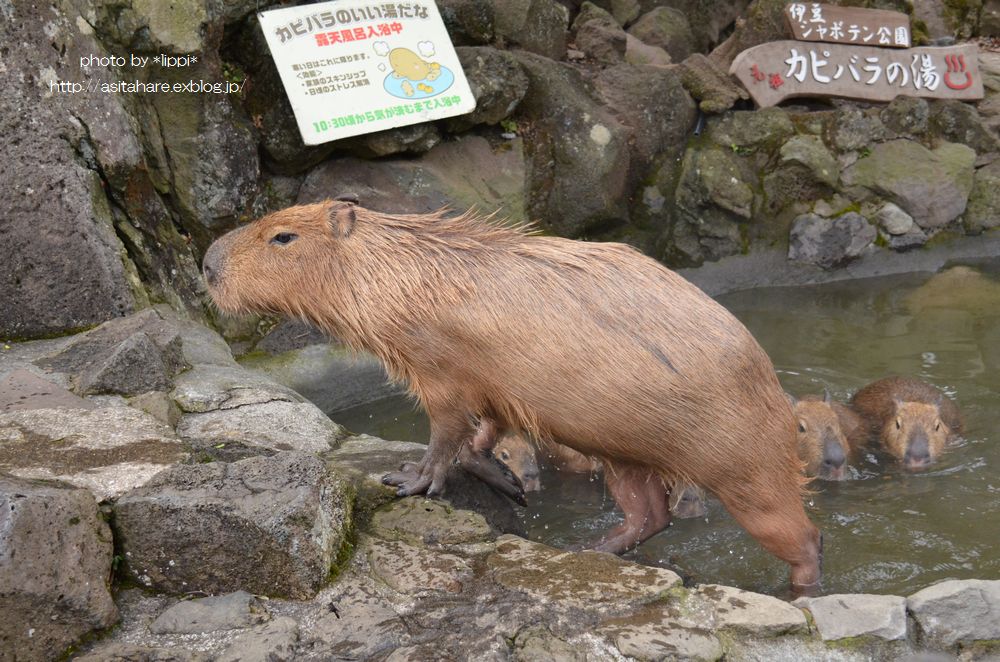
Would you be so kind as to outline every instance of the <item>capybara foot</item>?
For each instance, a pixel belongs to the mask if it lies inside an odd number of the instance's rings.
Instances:
[[[471,444],[465,443],[458,454],[458,461],[464,469],[481,480],[494,489],[522,506],[527,506],[523,485],[519,478],[504,464],[495,457],[490,450],[476,451]]]
[[[794,595],[815,595],[819,590],[822,577],[823,534],[819,533],[815,544],[804,562],[791,564],[791,587]]]
[[[444,490],[445,478],[447,471],[447,465],[440,467],[427,464],[404,463],[399,471],[386,474],[382,479],[383,484],[397,487],[396,496],[408,496],[420,494],[431,496],[442,494]]]
[[[611,530],[589,548],[594,551],[612,553],[610,554],[620,555],[635,547],[649,536],[643,536],[643,530],[625,525],[621,525]]]

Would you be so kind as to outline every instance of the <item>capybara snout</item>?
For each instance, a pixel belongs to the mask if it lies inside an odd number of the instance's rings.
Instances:
[[[917,379],[902,377],[888,377],[872,383],[858,391],[852,399],[852,406],[865,421],[872,437],[877,439],[881,448],[909,470],[919,470],[927,467],[937,460],[951,439],[960,433],[962,426],[958,406],[935,386]]]

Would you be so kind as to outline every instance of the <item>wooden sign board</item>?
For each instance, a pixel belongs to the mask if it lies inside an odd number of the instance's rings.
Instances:
[[[910,20],[908,15],[900,12],[849,7],[817,3],[790,3],[785,8],[785,16],[796,40],[900,48],[909,48],[911,44]]]
[[[906,96],[968,100],[982,99],[984,92],[978,65],[978,49],[974,42],[945,47],[924,47],[909,49],[896,49],[828,44],[814,44],[788,40],[767,43],[745,50],[736,57],[729,72],[737,77],[760,107],[772,106],[790,97],[815,96],[833,96],[872,101],[889,101],[898,96]]]

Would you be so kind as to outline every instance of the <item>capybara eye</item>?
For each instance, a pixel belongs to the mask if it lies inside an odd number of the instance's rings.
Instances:
[[[803,433],[806,432],[806,427],[804,422],[800,420],[798,426],[799,432]]]
[[[282,232],[275,235],[270,241],[270,243],[275,244],[282,245],[286,245],[298,237],[298,234]]]
[[[897,429],[901,429],[901,418],[897,417],[895,421],[896,430]]]
[[[506,461],[510,459],[510,454],[505,450],[500,452],[500,456],[502,460]]]
[[[941,422],[939,418],[938,420],[936,420],[934,428],[935,431],[939,431],[940,430]]]

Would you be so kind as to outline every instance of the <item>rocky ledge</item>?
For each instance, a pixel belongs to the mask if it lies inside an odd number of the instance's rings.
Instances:
[[[523,539],[522,524],[509,503],[455,468],[448,499],[396,498],[377,478],[400,461],[420,457],[421,445],[352,435],[291,389],[238,366],[221,337],[160,307],[63,339],[8,345],[0,354],[0,610],[0,659],[33,660],[382,660],[469,659],[502,660],[752,660],[993,659],[1000,639],[1000,581],[944,581],[909,596],[833,595],[788,602],[728,586],[684,586],[677,574],[594,552],[567,552]]]

